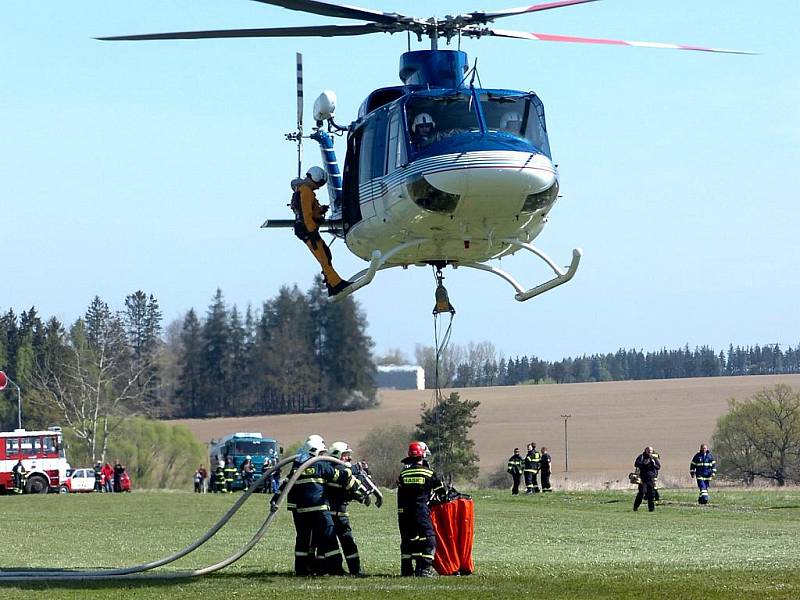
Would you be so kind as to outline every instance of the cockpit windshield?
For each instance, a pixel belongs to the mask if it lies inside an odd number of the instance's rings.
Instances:
[[[534,95],[520,95],[498,94],[486,92],[480,94],[480,100],[486,124],[488,130],[507,133],[513,136],[526,139],[550,157],[550,152],[545,125],[543,103]]]
[[[414,149],[419,150],[443,139],[462,133],[472,131],[480,131],[479,121],[471,94],[456,93],[442,96],[415,96],[409,99],[406,105],[406,113],[411,142]]]

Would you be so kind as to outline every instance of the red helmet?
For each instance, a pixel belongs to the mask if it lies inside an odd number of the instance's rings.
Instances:
[[[425,455],[425,445],[420,442],[416,441],[409,444],[408,453],[408,457],[413,458],[423,458]]]

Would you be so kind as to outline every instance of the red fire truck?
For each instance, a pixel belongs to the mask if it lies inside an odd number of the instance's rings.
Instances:
[[[13,490],[13,481],[12,468],[21,460],[27,472],[25,486],[25,493],[45,493],[58,490],[65,481],[69,467],[66,458],[61,427],[51,427],[44,431],[28,431],[24,429],[16,429],[10,432],[0,432],[0,490],[7,492]]]

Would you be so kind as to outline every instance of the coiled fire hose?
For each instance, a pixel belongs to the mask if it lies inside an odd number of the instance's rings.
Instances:
[[[200,538],[188,546],[173,554],[158,560],[133,566],[113,569],[91,570],[68,570],[48,569],[24,571],[0,571],[0,584],[37,581],[79,581],[113,579],[171,579],[197,577],[217,571],[237,561],[250,551],[265,534],[274,520],[277,510],[270,511],[259,529],[249,541],[233,554],[214,564],[194,570],[163,573],[143,573],[176,561],[194,551],[214,536],[234,515],[249,498],[256,491],[280,468],[294,461],[297,455],[293,455],[282,460],[273,467],[263,473],[259,478],[226,513],[223,517]],[[299,477],[306,468],[318,462],[325,461],[345,465],[347,464],[331,456],[321,455],[309,459],[298,467],[275,502],[275,507],[279,508],[285,498]],[[371,480],[367,477],[373,491],[382,498],[380,492]]]

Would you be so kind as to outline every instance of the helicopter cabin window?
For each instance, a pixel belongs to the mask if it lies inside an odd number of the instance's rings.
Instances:
[[[392,112],[390,119],[389,130],[387,170],[390,172],[406,164],[407,162],[407,156],[404,136],[402,132],[402,125],[400,111],[396,109]]]
[[[421,150],[430,145],[452,136],[471,131],[480,131],[478,117],[470,95],[460,93],[440,96],[415,96],[408,100],[406,107],[407,122],[412,144],[416,150]]]
[[[381,176],[385,175],[387,139],[387,114],[386,110],[381,110],[369,118],[364,127],[364,132],[361,141],[359,168],[359,180],[361,184]]]
[[[480,99],[488,131],[502,132],[520,138],[524,138],[549,157],[550,152],[545,125],[543,104],[535,95],[510,95],[487,93],[482,93]]]

